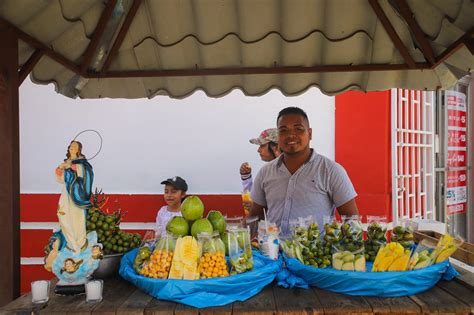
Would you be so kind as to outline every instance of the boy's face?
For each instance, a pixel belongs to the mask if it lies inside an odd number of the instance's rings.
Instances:
[[[181,190],[177,189],[174,187],[168,184],[165,185],[164,194],[164,198],[167,205],[171,207],[175,207],[180,206],[182,198],[184,198],[186,194]]]

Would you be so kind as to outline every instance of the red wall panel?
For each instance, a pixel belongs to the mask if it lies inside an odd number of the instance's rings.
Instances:
[[[391,137],[390,104],[390,91],[365,93],[359,92],[349,92],[336,96],[335,133],[335,151],[336,161],[343,165],[350,177],[358,194],[356,201],[361,214],[370,215],[385,215],[391,221]]]

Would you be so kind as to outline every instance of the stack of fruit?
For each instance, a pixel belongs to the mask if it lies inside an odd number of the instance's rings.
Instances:
[[[394,242],[390,242],[380,249],[377,255],[373,265],[372,272],[398,271],[403,271],[407,270],[408,265],[411,253],[410,249],[405,249],[400,243]]]
[[[86,226],[87,232],[96,231],[98,238],[98,242],[103,244],[103,250],[105,255],[119,253],[124,253],[139,246],[141,242],[141,236],[137,233],[130,233],[121,231],[119,226],[123,215],[120,209],[110,214],[109,214],[102,210],[107,201],[101,189],[99,192],[97,188],[91,198],[91,207],[87,210],[86,221]]]
[[[367,231],[367,239],[365,243],[365,257],[367,261],[374,261],[380,248],[386,244],[387,240],[386,236],[387,228],[385,224],[380,222],[370,222]]]
[[[334,248],[335,244],[339,243],[340,240],[342,236],[341,227],[340,223],[334,220],[332,223],[325,223],[324,226],[324,238],[323,236],[324,244],[324,253],[327,254],[332,255],[334,251]]]
[[[414,244],[414,238],[413,231],[411,227],[396,226],[392,231],[391,242],[395,242],[400,243],[403,247],[407,249],[412,247]]]
[[[359,254],[355,255],[347,250],[342,252],[338,252],[333,254],[332,260],[333,268],[337,270],[351,271],[355,271],[366,272],[366,261],[363,254]]]

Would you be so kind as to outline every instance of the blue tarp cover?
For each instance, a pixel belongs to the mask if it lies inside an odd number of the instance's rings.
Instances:
[[[293,286],[305,288],[309,286],[313,286],[335,292],[351,295],[388,297],[389,296],[407,296],[416,294],[429,289],[435,285],[440,279],[447,280],[451,280],[460,274],[451,266],[448,260],[422,269],[409,271],[397,272],[370,272],[373,263],[367,262],[367,272],[356,272],[337,270],[330,268],[320,269],[302,264],[298,259],[284,257],[284,259],[287,270],[283,270],[278,276],[278,284],[285,287],[293,287]]]
[[[209,279],[191,280],[157,279],[145,277],[137,274],[133,268],[133,264],[138,248],[129,252],[122,258],[119,272],[122,277],[132,283],[145,292],[156,298],[166,300],[177,302],[199,308],[225,305],[237,301],[243,301],[257,294],[267,285],[273,281],[282,268],[283,261],[281,257],[275,261],[268,258],[253,250],[254,270],[240,274],[227,277]]]

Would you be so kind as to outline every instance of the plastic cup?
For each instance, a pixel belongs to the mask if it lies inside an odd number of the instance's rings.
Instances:
[[[33,303],[37,304],[44,303],[48,302],[49,298],[49,295],[50,281],[46,280],[37,280],[39,281],[35,281],[31,282],[32,302]]]
[[[101,301],[102,301],[103,281],[104,280],[91,280],[87,282],[86,283],[85,289],[86,293],[86,302],[89,303],[97,303]]]

